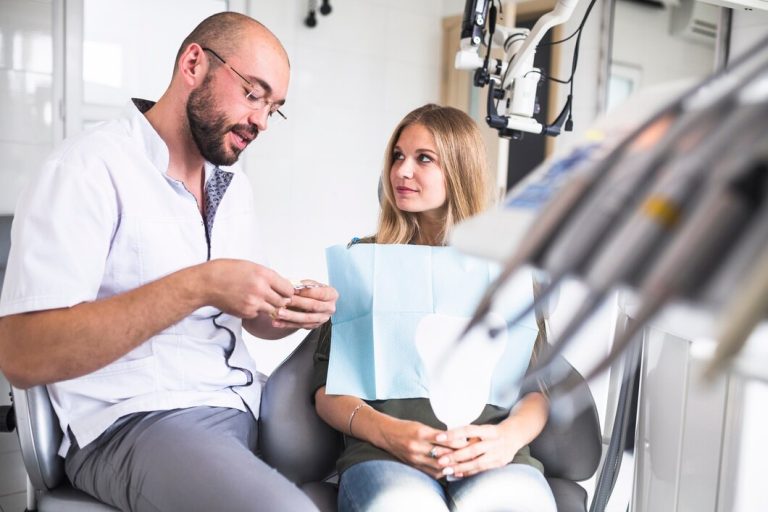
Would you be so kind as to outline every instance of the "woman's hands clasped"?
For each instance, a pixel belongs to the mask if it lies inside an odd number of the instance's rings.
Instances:
[[[471,425],[447,431],[438,430],[417,422],[391,418],[386,425],[382,425],[382,434],[386,444],[385,449],[395,457],[437,479],[451,475],[462,477],[473,475],[487,470],[503,466],[511,462],[516,454],[522,446],[515,438],[514,432],[502,425]]]
[[[381,433],[383,440],[383,448],[398,459],[412,466],[437,479],[443,477],[443,466],[438,463],[438,459],[453,452],[453,449],[436,443],[437,436],[444,434],[444,431],[432,428],[419,422],[399,419],[388,417],[380,426]]]
[[[470,425],[440,433],[435,437],[435,442],[440,444],[446,451],[443,455],[439,456],[437,461],[442,470],[442,475],[453,475],[460,478],[469,476],[509,464],[524,444],[518,440],[511,426],[502,424],[495,425]]]

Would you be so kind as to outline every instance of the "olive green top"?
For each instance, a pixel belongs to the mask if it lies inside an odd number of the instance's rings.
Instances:
[[[394,399],[366,401],[366,403],[378,411],[399,419],[416,421],[437,429],[447,428],[434,414],[428,398],[411,398],[409,399]],[[340,473],[356,463],[372,460],[385,460],[400,461],[395,456],[367,442],[344,434],[345,448],[337,463],[337,468]],[[321,327],[317,350],[314,355],[313,396],[315,391],[326,385],[331,346],[332,328],[330,320]],[[496,424],[508,417],[510,410],[488,404],[473,424]],[[529,447],[525,446],[517,453],[512,462],[530,465],[543,472],[543,464],[531,455]],[[527,391],[538,391],[536,389],[521,391],[521,396]]]

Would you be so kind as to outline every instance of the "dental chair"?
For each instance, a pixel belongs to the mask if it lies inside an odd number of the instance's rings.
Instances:
[[[46,386],[36,386],[27,390],[12,388],[16,430],[18,434],[22,457],[28,478],[27,489],[27,511],[54,512],[113,512],[117,509],[99,502],[88,495],[71,487],[64,473],[63,459],[57,455],[62,436],[58,418],[53,410]]]
[[[340,433],[326,425],[317,415],[312,400],[311,378],[313,370],[313,358],[320,330],[311,332],[272,374],[265,385],[260,411],[259,440],[260,454],[264,460],[299,486],[323,512],[336,511],[335,461],[343,448],[343,439]],[[37,386],[27,390],[13,389],[15,421],[23,460],[28,477],[27,510],[45,512],[104,512],[117,510],[71,487],[64,473],[63,460],[57,454],[62,434],[45,386]],[[545,464],[547,479],[553,491],[559,512],[587,512],[587,493],[577,482],[591,478],[601,460],[602,447],[598,416],[589,388],[579,374],[560,358],[556,364],[565,366],[570,378],[577,382],[578,394],[589,404],[568,425],[560,425],[550,422],[542,433],[531,445],[531,453]]]
[[[295,483],[309,496],[322,512],[336,511],[335,461],[343,449],[343,439],[341,434],[327,425],[316,415],[312,398],[313,357],[319,335],[319,329],[311,332],[269,377],[264,390],[260,409],[259,444],[262,459]],[[577,389],[571,399],[576,416],[565,425],[550,421],[543,431],[531,445],[531,453],[544,464],[546,477],[553,492],[559,512],[587,512],[587,493],[577,482],[590,478],[596,471],[602,455],[602,441],[599,419],[591,392],[581,375],[562,358],[555,361],[557,375],[567,375],[566,380]],[[568,403],[558,402],[559,407],[569,407]]]

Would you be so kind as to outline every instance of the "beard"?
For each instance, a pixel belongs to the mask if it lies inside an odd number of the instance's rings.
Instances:
[[[201,155],[208,161],[217,166],[232,166],[238,159],[243,149],[226,143],[227,134],[232,131],[250,134],[255,138],[259,131],[253,125],[230,124],[224,112],[219,109],[215,101],[212,86],[212,74],[209,74],[200,86],[191,92],[186,105],[187,121],[191,135]]]

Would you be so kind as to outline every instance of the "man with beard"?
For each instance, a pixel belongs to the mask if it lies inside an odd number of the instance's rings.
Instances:
[[[279,339],[299,328],[313,328],[326,322],[334,310],[337,293],[327,285],[295,291],[292,283],[261,264],[250,184],[242,172],[228,168],[267,125],[285,101],[290,68],[284,48],[270,31],[250,17],[234,13],[220,13],[206,19],[181,43],[169,88],[156,103],[134,99],[123,116],[64,143],[47,162],[20,199],[13,226],[12,244],[0,308],[0,367],[13,385],[24,388],[46,383],[65,436],[60,451],[72,485],[122,510],[314,510],[311,500],[254,455],[262,378],[243,344],[242,327],[260,338]]]

